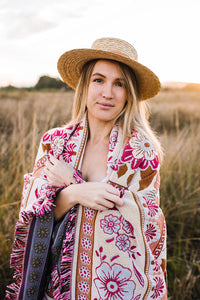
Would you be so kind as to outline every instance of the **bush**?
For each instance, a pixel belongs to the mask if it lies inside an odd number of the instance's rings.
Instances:
[[[70,90],[71,88],[64,82],[57,78],[55,78],[44,75],[45,76],[41,76],[38,81],[34,88],[37,90],[50,89],[60,89],[62,88],[66,90]]]

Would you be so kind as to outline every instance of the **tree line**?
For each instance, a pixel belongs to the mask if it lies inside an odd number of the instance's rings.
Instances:
[[[71,90],[71,88],[64,82],[58,78],[51,77],[46,75],[42,75],[38,80],[35,86],[26,88],[24,89],[31,90],[55,90],[61,89],[66,90]],[[7,86],[0,89],[8,90],[11,90],[18,89],[18,88],[12,85],[9,85]]]

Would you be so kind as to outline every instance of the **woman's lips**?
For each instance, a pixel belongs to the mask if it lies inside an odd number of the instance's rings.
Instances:
[[[114,106],[110,103],[98,102],[97,101],[98,106],[99,106],[104,109],[108,109],[113,107]]]

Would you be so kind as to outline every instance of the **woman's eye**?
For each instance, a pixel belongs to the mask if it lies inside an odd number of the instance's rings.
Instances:
[[[97,78],[93,80],[95,81],[93,82],[101,83],[102,81],[102,79],[101,78]]]
[[[123,83],[119,81],[120,82],[116,82],[116,86],[123,87],[124,87],[124,84]]]

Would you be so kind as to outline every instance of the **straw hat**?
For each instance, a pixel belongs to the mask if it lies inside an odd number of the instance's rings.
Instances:
[[[136,76],[137,84],[139,91],[141,100],[145,100],[153,97],[159,92],[160,88],[160,82],[157,76],[149,69],[137,61],[138,57],[137,52],[134,47],[127,42],[123,40],[115,38],[102,38],[96,40],[92,45],[91,49],[76,49],[69,51],[65,52],[58,60],[58,70],[62,78],[71,88],[75,89],[77,85],[83,66],[89,61],[97,59],[108,59],[123,63],[127,65],[132,68]]]

